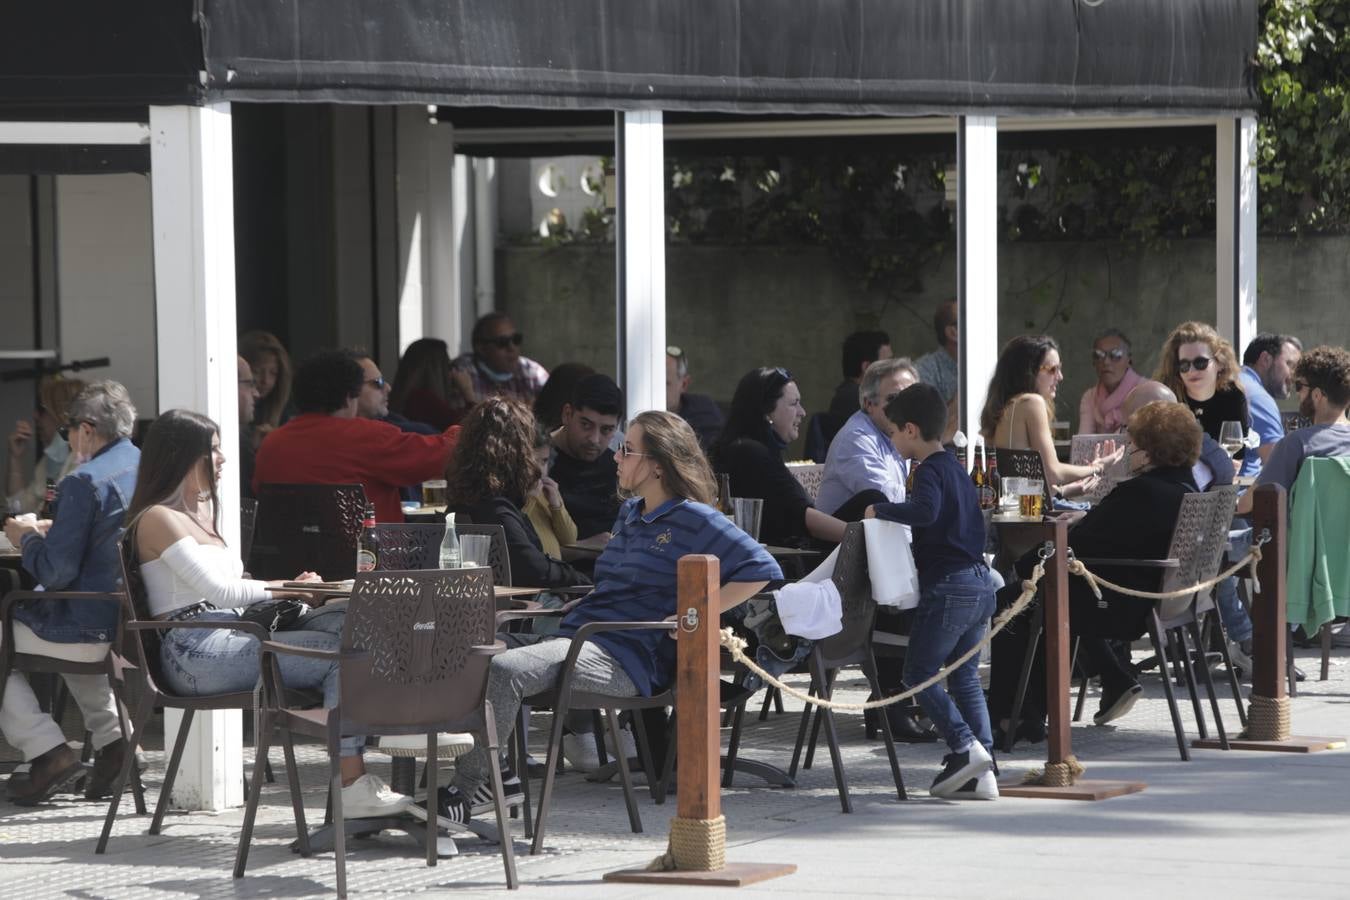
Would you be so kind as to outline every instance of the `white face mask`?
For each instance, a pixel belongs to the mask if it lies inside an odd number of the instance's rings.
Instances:
[[[52,462],[58,469],[65,464],[70,454],[70,445],[58,435],[54,435],[44,448],[44,456]]]

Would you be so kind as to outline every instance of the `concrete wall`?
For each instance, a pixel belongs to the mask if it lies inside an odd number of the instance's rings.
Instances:
[[[797,375],[808,411],[823,410],[840,379],[839,344],[843,337],[880,311],[880,325],[890,333],[896,353],[917,356],[933,348],[931,317],[936,304],[955,292],[955,258],[943,259],[924,277],[925,293],[898,301],[861,294],[821,249],[802,247],[721,247],[674,245],[667,252],[668,341],[689,353],[695,389],[726,403],[741,375],[756,365],[783,365]],[[1215,320],[1215,252],[1213,239],[1175,241],[1156,250],[1118,243],[1007,243],[1000,246],[1000,343],[1020,333],[1049,332],[1061,342],[1066,376],[1058,401],[1060,417],[1076,420],[1078,397],[1095,379],[1090,357],[1092,336],[1109,325],[1123,329],[1134,341],[1136,368],[1150,374],[1169,329],[1187,318]],[[612,246],[574,245],[560,248],[504,247],[498,250],[498,306],[511,312],[527,336],[526,353],[548,366],[574,359],[614,373],[614,270]],[[1261,328],[1296,333],[1307,343],[1350,343],[1350,307],[1345,298],[1350,281],[1350,237],[1295,240],[1262,237],[1260,242]]]

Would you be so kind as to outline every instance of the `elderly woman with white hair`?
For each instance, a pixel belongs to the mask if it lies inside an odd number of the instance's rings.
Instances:
[[[141,452],[129,441],[137,414],[124,385],[102,380],[86,387],[71,403],[59,433],[82,463],[58,484],[54,518],[35,522],[7,521],[4,534],[21,549],[23,566],[46,591],[112,592],[120,581],[119,544],[127,507],[134,489]],[[85,771],[76,754],[67,746],[61,729],[40,707],[26,680],[18,673],[9,675],[0,707],[0,732],[32,764],[27,776],[12,775],[7,786],[10,801],[30,806],[47,799]],[[119,612],[117,601],[24,600],[14,611],[15,650],[77,661],[96,662],[104,657],[116,631]],[[80,708],[96,751],[94,770],[86,783],[85,797],[98,800],[106,795],[128,749],[120,736],[116,707],[106,675],[63,675]]]

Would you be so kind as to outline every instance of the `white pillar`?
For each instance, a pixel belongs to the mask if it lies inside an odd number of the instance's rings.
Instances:
[[[495,157],[478,158],[473,161],[474,177],[474,235],[475,267],[474,294],[476,315],[480,317],[495,308],[495,241],[497,225],[497,187]]]
[[[619,187],[616,258],[618,373],[625,396],[628,418],[641,411],[665,409],[665,348],[666,344],[663,116],[660,110],[616,113],[616,152]]]
[[[462,342],[454,212],[454,142],[452,125],[431,123],[425,106],[408,106],[397,110],[397,197],[399,262],[398,347],[400,355],[410,342],[425,336],[445,339],[453,356]]]
[[[969,438],[979,432],[979,419],[998,354],[998,306],[997,119],[993,117],[967,117],[959,118],[957,140],[958,210],[957,214],[960,402],[961,428]]]
[[[1256,117],[1221,118],[1216,125],[1216,325],[1219,332],[1230,340],[1239,356],[1258,332],[1257,311],[1257,188]]]
[[[221,444],[227,457],[234,457],[239,446],[231,118],[229,104],[206,107],[150,107],[152,201],[159,402],[161,410],[183,408],[209,415],[220,426]],[[185,751],[173,796],[174,805],[190,809],[218,810],[242,804],[242,717],[238,711],[198,712]],[[227,464],[219,489],[222,533],[228,545],[239,547],[239,466]],[[166,712],[166,735],[176,735],[180,715]]]
[[[445,337],[451,345],[452,354],[470,349],[469,334],[476,316],[474,303],[475,253],[474,202],[476,198],[473,181],[473,159],[461,154],[453,157],[449,214],[450,218],[450,238],[449,251],[453,258],[453,283],[447,285],[450,303],[442,303],[441,316],[436,319],[437,336]],[[450,331],[456,336],[453,342],[445,336]],[[453,311],[454,324],[447,320]]]

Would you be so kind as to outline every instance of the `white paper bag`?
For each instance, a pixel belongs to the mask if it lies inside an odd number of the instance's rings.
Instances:
[[[902,524],[876,519],[863,519],[870,580],[873,598],[879,605],[894,607],[904,610],[916,607],[919,599],[919,585],[911,546],[909,529]]]

